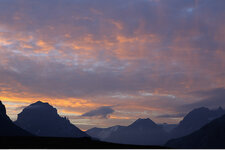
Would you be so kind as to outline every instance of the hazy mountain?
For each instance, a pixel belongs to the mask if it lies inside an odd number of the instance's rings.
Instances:
[[[33,135],[22,129],[14,124],[7,115],[6,112],[5,106],[3,105],[1,101],[0,102],[0,136],[33,136]]]
[[[201,148],[207,148],[211,149],[220,148],[225,148],[225,115],[223,115],[223,116],[212,121],[200,129],[189,135],[176,139],[171,140],[167,142],[166,146],[173,148],[190,148],[194,149]]]
[[[101,140],[105,140],[107,138],[114,132],[117,132],[115,131],[122,129],[120,128],[124,128],[124,126],[122,126],[116,125],[118,126],[114,126],[107,128],[92,128],[86,131],[86,133],[92,137],[97,138]]]
[[[204,107],[202,107],[193,110],[186,115],[183,120],[179,123],[177,127],[172,130],[171,134],[172,138],[175,138],[187,135],[199,129],[203,126],[211,121],[216,118],[220,117],[225,114],[225,110],[220,107],[218,109],[212,110],[209,109]]]
[[[34,103],[23,109],[23,111],[19,114],[17,119],[15,123],[22,128],[36,135],[41,136],[62,137],[87,137],[88,135],[84,132],[79,129],[74,125],[70,123],[70,122],[67,118],[59,116],[56,109],[47,103],[44,103],[40,101]]]
[[[123,129],[121,128],[125,128],[125,126],[115,125],[117,126],[114,126],[106,128],[99,128],[95,127],[90,129],[85,132],[92,137],[105,141],[103,140],[107,139],[109,136],[110,138],[110,135],[118,130]],[[165,123],[161,124],[158,124],[164,131],[169,132],[174,129],[177,125],[178,124],[170,124]]]
[[[170,124],[165,123],[161,124],[157,124],[163,128],[163,130],[169,133],[171,131],[176,127],[179,125],[175,124]]]
[[[149,119],[139,119],[130,125],[126,127],[123,127],[114,132],[107,138],[105,140],[110,142],[117,143],[129,144],[140,145],[160,145],[165,143],[168,138],[167,133],[158,125],[148,118]]]

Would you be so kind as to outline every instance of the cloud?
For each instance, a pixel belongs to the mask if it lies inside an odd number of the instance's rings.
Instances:
[[[25,0],[21,1],[15,0],[0,0],[0,94],[2,98],[20,101],[29,101],[28,99],[42,98],[58,105],[66,105],[68,110],[80,107],[78,114],[84,113],[85,109],[92,109],[104,105],[110,106],[116,104],[120,104],[119,109],[127,112],[154,111],[150,114],[181,113],[185,110],[203,104],[208,105],[210,96],[206,92],[201,95],[189,93],[193,91],[202,91],[213,88],[225,87],[225,78],[224,74],[225,62],[224,26],[225,0],[214,1],[210,0],[172,0],[168,1],[162,0],[100,0],[96,1],[90,0],[56,0],[52,1],[40,0]],[[176,113],[177,107],[196,102],[199,98],[205,102],[184,107]],[[222,94],[214,99],[219,103],[224,104],[221,98]],[[75,104],[77,99],[86,100]],[[141,92],[150,93],[143,95],[137,94]],[[70,109],[71,103],[75,105]]]
[[[173,92],[181,88],[180,92],[188,90],[203,88],[207,85],[219,84],[224,76],[218,76],[215,72],[221,73],[223,67],[223,31],[223,20],[221,15],[223,12],[222,6],[223,1],[219,1],[215,3],[202,1],[197,2],[193,0],[181,2],[176,0],[169,2],[155,0],[149,1],[144,0],[106,1],[101,1],[95,2],[88,0],[82,1],[76,0],[58,1],[29,1],[19,2],[14,0],[10,2],[1,1],[0,12],[0,30],[5,31],[0,34],[2,58],[1,63],[3,80],[9,78],[22,88],[22,90],[34,94],[41,94],[45,96],[60,97],[80,97],[98,95],[106,95],[111,92],[125,92],[130,93],[145,90],[153,91],[156,89],[169,90]],[[219,23],[211,25],[207,20],[209,17]],[[203,16],[200,18],[196,18],[196,16]],[[192,12],[185,10],[190,10],[191,7]],[[10,83],[6,83],[8,87]]]
[[[208,90],[200,91],[196,91],[189,94],[194,94],[201,97],[206,97],[204,96],[209,97],[213,97],[221,95],[224,95],[225,93],[225,88],[217,88]]]
[[[83,117],[97,117],[106,119],[110,116],[109,115],[113,113],[114,111],[111,106],[102,106],[104,107],[100,107],[94,110],[92,110],[81,115]]]
[[[182,106],[182,109],[189,109],[193,108],[202,107],[217,108],[218,106],[222,106],[225,107],[225,88],[217,88],[215,89],[207,90],[194,92],[194,94],[198,95],[199,96],[204,97],[204,98],[196,102]]]
[[[185,116],[187,114],[183,113],[178,113],[180,114],[167,114],[156,116],[159,118],[181,118]]]

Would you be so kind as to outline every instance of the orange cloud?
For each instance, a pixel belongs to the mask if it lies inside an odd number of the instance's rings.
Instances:
[[[136,2],[128,1],[117,2],[113,1],[99,4],[82,2],[82,5],[76,1],[67,6],[62,2],[58,3],[44,2],[19,2],[2,4],[0,16],[0,89],[1,99],[6,102],[11,102],[16,104],[23,103],[29,104],[38,100],[42,100],[48,102],[59,109],[63,114],[81,114],[98,107],[117,104],[115,107],[117,111],[132,112],[146,111],[149,113],[140,115],[153,117],[164,112],[175,112],[178,105],[195,102],[198,98],[187,93],[199,90],[203,90],[220,87],[225,87],[224,77],[225,59],[224,47],[225,31],[223,18],[224,10],[213,10],[214,6],[219,6],[221,2],[210,3],[203,6],[201,0],[193,2],[187,2],[188,4],[164,2],[152,0],[147,2],[141,0]],[[112,120],[132,119],[125,112],[111,116]],[[14,105],[7,104],[13,114],[13,109]],[[140,95],[139,91],[144,91],[147,95]],[[23,8],[19,9],[7,9],[8,7]],[[34,14],[33,9],[41,12]],[[135,117],[141,114],[136,113]],[[188,11],[187,7],[192,7]]]

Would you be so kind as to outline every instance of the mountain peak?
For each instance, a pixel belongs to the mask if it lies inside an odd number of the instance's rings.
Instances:
[[[29,106],[34,106],[47,107],[52,107],[49,103],[40,101],[38,101],[34,103]]]
[[[24,109],[21,113],[27,113],[25,112],[34,113],[36,114],[38,112],[40,114],[46,114],[46,115],[50,114],[53,115],[51,114],[57,115],[57,109],[52,106],[48,103],[45,103],[41,101],[38,101],[36,102],[32,104],[31,104]]]
[[[220,105],[217,110],[218,111],[224,111],[224,110]]]
[[[2,103],[2,101],[0,101],[0,120],[2,119],[8,120],[8,121],[11,121],[10,118],[7,116],[7,114],[6,114],[6,108],[5,108],[5,105]],[[1,122],[1,121],[0,121]]]
[[[168,135],[162,128],[162,127],[154,123],[151,119],[147,118],[141,119],[143,118],[139,118],[130,125],[128,126],[119,128],[119,130],[117,130],[110,135],[105,140],[109,142],[116,143],[130,144],[137,145],[158,145],[163,143],[167,141],[168,137]]]
[[[33,105],[37,105],[48,104],[46,101],[46,103],[41,101],[36,101],[38,102],[33,103]]]
[[[22,112],[18,114],[18,119],[14,122],[19,126],[36,135],[41,136],[65,137],[85,137],[88,135],[87,134],[83,132],[74,125],[70,123],[70,121],[64,117],[59,116],[58,112],[57,114],[57,109],[52,106],[48,103],[44,103],[40,101],[38,101],[24,108]]]
[[[209,108],[203,107],[198,107],[200,108],[196,108],[189,112],[184,118],[184,120],[196,118],[199,118],[199,116],[205,116],[206,113],[207,115],[210,111]]]
[[[1,100],[0,103],[0,114],[5,115],[6,115],[6,109],[4,105],[4,103],[3,105]]]
[[[165,146],[167,146],[171,148],[186,149],[195,149],[193,148],[200,149],[223,149],[225,146],[224,140],[224,136],[225,126],[224,127],[225,121],[225,115],[222,116],[208,123],[198,130],[197,130],[186,136],[175,139],[169,140],[166,144]]]
[[[139,122],[137,123],[144,122],[153,122],[151,119],[147,118],[140,118],[138,119],[134,122]]]
[[[147,118],[141,119],[143,118],[140,118],[138,119],[133,123],[129,126],[132,127],[147,127],[145,128],[153,127],[157,127],[157,123],[156,125],[151,119]]]
[[[224,110],[220,107],[217,109],[211,109],[204,107],[199,107],[201,108],[197,108],[188,113],[175,129],[173,131],[174,137],[180,137],[186,135],[195,131],[199,129],[206,124],[215,119],[225,114],[225,110]]]
[[[200,111],[209,111],[209,108],[205,107],[198,107],[200,108],[196,108],[191,111],[191,112]]]

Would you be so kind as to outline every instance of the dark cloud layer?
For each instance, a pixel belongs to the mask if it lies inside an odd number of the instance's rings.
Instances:
[[[214,89],[205,91],[201,91],[195,92],[198,96],[204,97],[206,97],[196,102],[186,105],[183,106],[183,108],[191,109],[204,106],[205,107],[212,108],[216,108],[220,106],[225,107],[225,89],[223,88],[218,88]]]
[[[96,117],[105,118],[105,119],[109,117],[109,115],[113,113],[114,111],[111,106],[102,106],[104,107],[100,107],[94,110],[92,110],[83,114],[82,113],[82,117]]]
[[[181,113],[179,114],[167,114],[156,116],[159,118],[182,118],[187,114]]]

